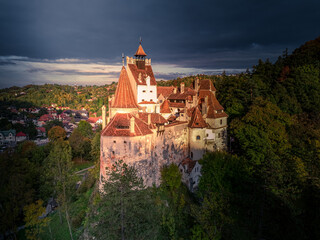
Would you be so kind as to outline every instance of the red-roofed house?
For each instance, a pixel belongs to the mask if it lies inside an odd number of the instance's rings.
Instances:
[[[54,120],[54,117],[53,116],[48,114],[45,114],[41,116],[40,117],[38,120],[38,126],[41,127],[45,125],[46,123],[46,122]]]
[[[46,131],[44,127],[38,127],[36,128],[37,132],[37,137],[46,137]]]
[[[87,120],[91,125],[93,128],[96,128],[97,126],[102,124],[102,117],[89,117]]]
[[[16,135],[16,142],[21,142],[26,140],[27,139],[27,135],[26,134],[22,132],[18,132]]]
[[[188,157],[189,158],[184,159],[179,165],[179,169],[181,174],[182,174],[182,182],[183,182],[188,186],[191,191],[195,191],[197,188],[200,180],[201,174],[201,166],[197,160],[193,160]]]

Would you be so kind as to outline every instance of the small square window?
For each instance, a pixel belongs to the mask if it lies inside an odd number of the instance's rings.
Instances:
[[[144,93],[147,91],[145,90],[141,91]]]
[[[113,142],[116,143],[115,139]]]
[[[150,101],[153,101],[153,99],[150,99]]]
[[[124,141],[124,145],[125,144],[128,142]]]
[[[150,94],[151,93],[154,91],[150,90]]]
[[[220,123],[222,126],[223,121],[221,118]]]
[[[198,136],[200,135],[196,136],[196,140],[200,140],[200,136]]]

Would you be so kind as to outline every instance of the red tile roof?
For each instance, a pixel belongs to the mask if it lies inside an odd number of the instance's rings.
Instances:
[[[171,107],[178,108],[184,108],[185,107],[185,103],[181,102],[169,102],[169,106]]]
[[[185,100],[191,97],[196,95],[196,93],[193,89],[189,88],[185,88],[185,89],[184,93],[180,93],[180,92],[174,94],[174,93],[169,96],[168,99],[171,100]]]
[[[43,133],[47,132],[46,131],[44,127],[37,127],[36,129],[42,132]]]
[[[16,137],[25,136],[26,136],[26,134],[22,132],[20,132],[16,134]]]
[[[116,113],[116,114],[112,119],[110,122],[103,131],[101,135],[104,136],[140,136],[150,134],[152,134],[152,132],[148,126],[148,124],[144,122],[144,121],[133,115],[129,113]],[[134,130],[134,134],[130,132],[130,120],[133,116],[135,120]]]
[[[157,85],[153,72],[152,67],[149,65],[145,66],[145,69],[139,69],[136,64],[128,64],[128,67],[132,74],[138,86],[139,85],[146,85],[146,81],[145,79],[148,75],[150,78],[150,85]],[[139,73],[141,77],[139,78]]]
[[[115,97],[111,104],[112,109],[113,108],[139,108],[138,104],[136,102],[132,88],[129,79],[127,72],[125,68],[126,67],[122,67],[117,87],[115,94]]]
[[[228,114],[226,113],[222,110],[213,110],[215,109],[211,106],[209,106],[207,114],[207,118],[215,118],[215,119],[217,118],[228,117]],[[218,112],[215,112],[216,111]]]
[[[166,87],[168,86],[157,86],[157,97],[159,97],[161,93],[165,98],[167,98],[173,93],[174,89],[174,87],[172,86]]]
[[[169,122],[171,122],[175,121],[177,117],[174,115],[170,115],[170,117],[168,119]]]
[[[187,173],[189,173],[189,175],[192,171],[197,162],[198,161],[193,160],[189,158],[187,158],[185,159],[181,162],[182,167],[183,166],[185,166]]]
[[[141,44],[140,44],[134,56],[147,56],[143,49]]]
[[[169,101],[167,100],[165,100],[160,107],[160,113],[171,113],[171,111],[169,105]]]
[[[220,104],[214,95],[213,92],[212,92],[208,90],[201,90],[203,91],[199,91],[199,99],[202,101],[204,101],[205,97],[208,96],[208,105],[213,107],[216,110],[224,110],[224,109]]]
[[[52,115],[46,114],[45,114],[41,116],[38,121],[46,121],[53,120],[54,119]]]
[[[168,122],[164,117],[157,113],[138,113],[140,119],[147,123],[148,123],[148,115],[151,115],[151,124],[164,124]]]
[[[95,123],[99,120],[103,118],[101,117],[89,117],[87,121],[90,123]]]
[[[186,121],[175,121],[171,122],[169,124],[165,125],[166,128],[177,125],[181,124],[185,124],[188,122]]]
[[[190,117],[192,117],[192,114],[195,108],[196,107],[192,107],[192,108],[187,109],[187,115]]]
[[[216,91],[216,90],[211,80],[207,79],[203,79],[205,80],[201,80],[200,83],[200,90],[207,90]]]
[[[188,126],[191,128],[206,128],[207,126],[206,122],[204,120],[198,107],[197,106],[193,112],[192,117],[190,121]]]

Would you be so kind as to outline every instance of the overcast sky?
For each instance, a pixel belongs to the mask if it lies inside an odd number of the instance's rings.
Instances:
[[[320,0],[292,0],[288,1],[280,0],[275,1],[231,0],[226,1],[210,0],[206,1],[172,0],[66,0],[0,0],[0,87],[21,86],[29,84],[57,83],[62,84],[102,85],[118,79],[121,67],[121,53],[132,57],[138,47],[140,35],[142,39],[142,45],[148,56],[152,58],[152,65],[157,79],[167,79],[199,73],[215,74],[225,70],[227,73],[240,72],[252,67],[261,58],[274,60],[287,48],[291,51],[305,42],[320,36]]]

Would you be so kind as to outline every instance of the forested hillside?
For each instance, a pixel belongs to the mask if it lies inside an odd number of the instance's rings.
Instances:
[[[113,94],[116,88],[116,84],[114,82],[113,84],[101,86],[73,86],[52,84],[38,85],[29,85],[22,87],[13,87],[0,90],[0,106],[7,106],[12,105],[18,107],[32,107],[51,106],[51,104],[55,104],[57,106],[68,107],[71,109],[79,109],[83,107],[92,112],[98,112],[101,116],[101,108],[103,104],[107,104],[107,99],[110,94]]]
[[[290,55],[285,51],[275,63],[260,60],[250,73],[249,72],[233,76],[211,77],[217,90],[217,97],[229,115],[229,131],[231,153],[219,153],[207,155],[202,161],[203,167],[202,177],[198,194],[198,205],[195,219],[199,236],[206,236],[212,239],[320,239],[320,193],[320,37],[304,44]],[[190,84],[195,76],[177,80]],[[198,76],[203,79],[208,76]]]

